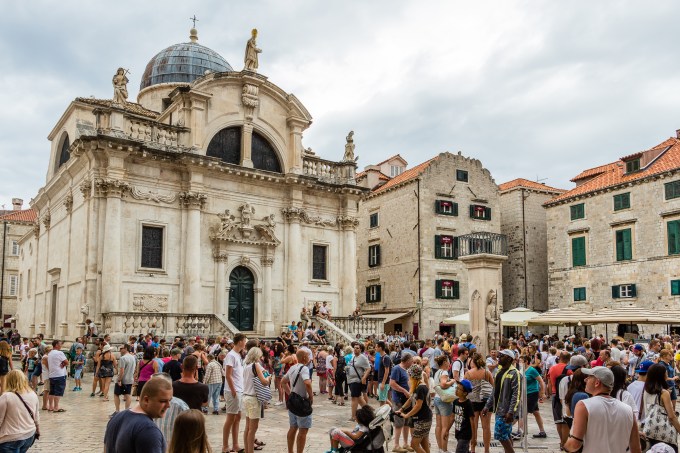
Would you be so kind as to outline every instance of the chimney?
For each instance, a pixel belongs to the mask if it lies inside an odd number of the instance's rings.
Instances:
[[[22,199],[17,198],[13,198],[12,201],[13,209],[14,211],[18,211],[22,209],[23,201]]]
[[[680,129],[676,130],[676,138],[679,138],[680,140]]]

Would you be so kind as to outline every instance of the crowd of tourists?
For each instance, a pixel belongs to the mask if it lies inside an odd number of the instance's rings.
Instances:
[[[498,348],[482,356],[466,334],[456,337],[443,333],[421,342],[398,333],[362,338],[347,344],[328,345],[306,336],[291,335],[291,328],[273,341],[261,341],[238,334],[231,338],[176,337],[170,341],[151,334],[134,336],[114,350],[108,335],[77,338],[64,354],[61,341],[44,342],[44,338],[24,339],[13,348],[21,357],[21,369],[13,370],[11,345],[0,338],[0,451],[26,451],[39,435],[39,411],[65,412],[58,404],[65,391],[80,392],[84,370],[91,368],[94,377],[90,397],[108,400],[112,390],[114,407],[104,438],[106,452],[212,452],[205,430],[205,416],[225,414],[221,452],[252,452],[268,448],[256,433],[268,407],[286,405],[289,419],[287,442],[289,453],[304,451],[313,421],[313,403],[318,397],[338,406],[348,405],[347,415],[355,424],[352,429],[334,428],[329,432],[329,453],[344,451],[382,451],[388,441],[393,452],[490,452],[492,438],[501,444],[505,452],[513,452],[519,438],[547,438],[544,415],[551,412],[561,450],[569,452],[677,452],[680,423],[675,412],[680,355],[680,337],[662,336],[639,342],[570,336],[564,337],[523,334],[502,340]],[[523,409],[536,420],[537,432],[528,433]],[[86,356],[86,343],[93,343],[97,349]],[[66,389],[67,375],[72,377],[75,385]],[[432,430],[437,446],[429,445]],[[315,373],[318,387],[311,385]]]

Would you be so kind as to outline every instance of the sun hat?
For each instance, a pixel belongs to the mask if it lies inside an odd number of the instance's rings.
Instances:
[[[102,351],[104,353],[108,352],[112,349],[110,345],[106,344],[108,345],[105,345]]]
[[[467,341],[468,337],[467,338],[467,334],[462,334],[460,337],[460,341],[463,342]]]
[[[504,355],[508,356],[514,360],[515,358],[515,352],[509,349],[502,349],[504,350],[500,350],[499,353]]]
[[[598,366],[591,369],[581,369],[581,373],[582,373],[588,376],[593,376],[599,380],[604,386],[608,388],[612,388],[614,384],[614,374],[608,367]]]

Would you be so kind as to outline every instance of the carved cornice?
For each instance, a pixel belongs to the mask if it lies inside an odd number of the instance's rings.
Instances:
[[[226,262],[228,259],[228,254],[225,252],[218,250],[220,249],[215,248],[214,250],[213,248],[213,257],[216,262]]]
[[[141,190],[135,186],[130,186],[130,194],[134,199],[139,200],[144,200],[151,201],[157,203],[165,203],[169,204],[173,203],[177,198],[177,194],[173,193],[168,195],[162,195],[155,191],[151,190],[145,192]]]
[[[274,261],[274,257],[272,256],[262,256],[260,259],[262,266],[266,267],[270,267],[273,265]]]
[[[342,229],[353,230],[359,225],[359,221],[357,218],[349,216],[338,216],[337,218],[337,222],[338,224]]]
[[[33,232],[36,239],[39,237],[40,233],[40,225],[38,221],[33,227]]]
[[[180,192],[179,195],[180,204],[182,207],[193,208],[197,208],[201,209],[204,207],[207,200],[207,195],[199,192],[186,191],[184,192]]]
[[[126,182],[121,180],[109,178],[96,178],[95,181],[95,193],[101,196],[114,197],[123,197],[128,190],[130,189],[130,185]]]
[[[291,207],[282,209],[282,213],[286,221],[291,222],[303,222],[309,224],[326,227],[331,226],[335,226],[339,223],[337,219],[325,219],[319,216],[310,216],[305,209],[296,207]]]

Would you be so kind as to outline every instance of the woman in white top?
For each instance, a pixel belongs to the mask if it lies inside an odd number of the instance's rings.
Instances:
[[[25,375],[19,370],[11,370],[6,377],[5,391],[0,397],[0,447],[4,449],[24,453],[33,445],[35,439],[36,427],[39,422],[39,399],[35,392],[31,389]]]
[[[246,422],[244,434],[244,444],[246,453],[253,453],[255,447],[256,435],[259,423],[259,420],[262,416],[262,405],[257,398],[253,379],[257,378],[263,385],[268,387],[272,378],[264,370],[260,362],[263,354],[259,347],[252,347],[248,352],[244,361],[243,376],[243,406],[246,416]]]
[[[680,433],[680,422],[673,408],[669,391],[668,390],[666,367],[660,363],[656,363],[649,368],[645,382],[643,394],[643,412],[639,418],[644,421],[653,406],[656,402],[663,407],[668,417],[668,422],[673,425],[676,431]],[[653,439],[648,439],[650,447],[660,442]],[[671,445],[677,453],[678,450],[678,443]]]
[[[626,404],[632,408],[636,419],[638,419],[639,408],[636,403],[634,398],[630,392],[626,388],[626,382],[627,372],[622,366],[618,365],[610,368],[614,376],[614,385],[610,394],[613,397]]]

